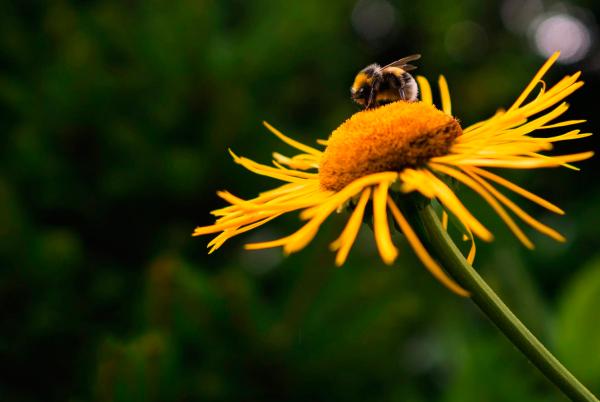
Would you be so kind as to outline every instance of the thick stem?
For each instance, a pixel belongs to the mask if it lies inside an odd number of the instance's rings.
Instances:
[[[543,345],[509,309],[466,260],[442,226],[433,208],[428,204],[420,204],[418,201],[414,203],[405,203],[403,207],[415,230],[419,231],[423,240],[428,244],[430,250],[437,258],[447,272],[451,275],[466,289],[470,292],[472,300],[507,337],[538,369],[568,397],[573,401],[599,402],[597,398],[568,371]]]

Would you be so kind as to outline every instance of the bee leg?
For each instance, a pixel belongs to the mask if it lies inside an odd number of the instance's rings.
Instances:
[[[375,88],[372,88],[369,94],[369,96],[366,103],[366,109],[370,109],[370,108],[374,107],[376,92]]]

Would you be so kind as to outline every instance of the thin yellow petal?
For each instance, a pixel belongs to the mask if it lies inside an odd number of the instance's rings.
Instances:
[[[481,178],[476,174],[467,170],[466,172],[475,180],[479,182],[484,187],[496,198],[510,209],[525,222],[535,229],[544,234],[560,242],[566,241],[563,235],[562,235],[555,230],[543,224],[532,217],[524,211],[513,202],[497,190],[490,184]]]
[[[279,239],[263,242],[246,244],[245,249],[252,250],[283,246],[285,254],[289,254],[298,251],[303,248],[313,239],[322,223],[336,208],[323,208],[318,215],[314,217],[307,223],[298,230],[292,234]]]
[[[278,163],[285,165],[294,169],[306,170],[311,169],[317,169],[319,165],[316,161],[309,160],[306,158],[300,158],[297,156],[290,158],[274,151],[272,154],[274,160],[273,161],[274,164]]]
[[[465,227],[467,231],[467,240],[469,240],[471,244],[469,252],[466,259],[469,264],[472,265],[475,259],[476,253],[476,243],[474,237],[472,233],[468,227]]]
[[[344,202],[362,191],[365,187],[378,184],[382,182],[390,183],[397,179],[399,173],[393,172],[383,172],[379,173],[371,174],[355,180],[336,193],[333,193],[332,198],[326,202],[331,202],[337,205],[341,205]],[[308,219],[318,213],[321,206],[318,205],[314,207],[304,210],[301,214],[301,219]]]
[[[486,159],[482,158],[464,159],[458,160],[450,163],[456,165],[460,165],[484,167],[499,167],[508,168],[529,169],[533,169],[551,167],[557,167],[570,162],[582,161],[591,157],[595,154],[591,151],[581,153],[548,157],[543,159],[528,157],[530,158],[508,159]],[[450,160],[450,158],[439,157],[431,159],[435,162],[444,162]]]
[[[270,241],[255,243],[250,243],[243,246],[247,250],[256,250],[277,247],[282,246],[286,244],[289,240],[291,237],[291,235],[283,238],[278,239]]]
[[[579,124],[584,123],[587,121],[585,120],[567,120],[569,121],[565,121],[549,125],[546,125],[542,127],[539,128],[541,129],[548,129],[557,128],[565,126]]]
[[[547,123],[560,116],[566,112],[569,107],[566,102],[562,102],[561,104],[551,111],[531,121],[516,128],[506,131],[510,134],[521,134],[521,135],[530,133],[538,129],[543,126]]]
[[[256,228],[282,215],[281,214],[277,214],[262,220],[235,230],[225,230],[211,241],[206,247],[211,247],[208,254],[212,253],[223,245],[225,241],[231,238],[240,234]]]
[[[321,224],[338,208],[340,204],[347,200],[343,200],[338,204],[334,203],[329,200],[321,204],[319,212],[312,217],[303,227],[291,236],[284,246],[284,252],[288,254],[296,252],[302,249],[315,237]]]
[[[448,276],[437,263],[429,254],[416,234],[393,200],[388,195],[387,200],[387,204],[395,220],[406,237],[410,245],[421,261],[434,277],[439,280],[442,284],[455,293],[464,297],[469,296],[469,293]]]
[[[414,191],[418,191],[423,195],[428,198],[434,198],[436,194],[435,190],[427,176],[420,171],[413,169],[407,168],[402,171],[399,176],[402,183],[402,191],[406,193]]]
[[[442,105],[442,109],[447,115],[452,115],[451,100],[450,94],[447,82],[444,76],[440,75],[438,82],[438,85],[440,90]]]
[[[446,211],[442,211],[442,225],[443,229],[447,231],[448,229],[448,214]]]
[[[488,171],[475,167],[471,167],[470,169],[479,175],[484,177],[497,183],[533,202],[557,214],[564,215],[565,213],[562,209],[553,204],[546,200],[503,178],[502,177]]]
[[[228,151],[233,157],[235,162],[241,165],[247,169],[257,174],[266,176],[289,182],[302,182],[307,179],[318,180],[318,174],[314,173],[309,173],[301,171],[278,168],[265,165],[255,162],[248,158],[238,156],[231,150]]]
[[[300,209],[309,207],[319,204],[330,196],[330,192],[311,187],[306,187],[291,193],[283,193],[276,195],[272,198],[266,197],[267,201],[263,202],[257,202],[253,200],[244,201],[233,195],[228,192],[218,192],[219,196],[227,200],[233,204],[228,207],[213,211],[212,214],[223,217],[217,219],[216,223],[224,223],[251,213],[259,213],[282,212]]]
[[[343,265],[356,238],[363,220],[364,212],[371,193],[371,188],[366,188],[361,194],[360,198],[345,227],[339,238],[332,243],[330,247],[333,251],[338,250],[336,256],[335,262],[337,266]]]
[[[580,130],[572,130],[572,131],[556,136],[539,138],[537,137],[531,139],[541,141],[545,141],[556,142],[572,140],[585,138],[594,135],[591,133],[581,133]]]
[[[448,208],[455,215],[468,227],[483,240],[488,241],[492,240],[493,236],[464,206],[449,187],[432,173],[427,171],[423,171],[425,175],[427,175],[436,192],[436,196],[442,204]]]
[[[288,242],[284,246],[284,251],[287,255],[298,251],[304,248],[316,235],[320,226],[333,211],[332,210],[329,214],[320,216],[314,218],[310,221],[303,227],[297,232],[293,234]]]
[[[534,245],[495,198],[480,184],[459,171],[453,169],[439,164],[430,164],[432,168],[454,178],[467,186],[477,193],[489,204],[515,235],[528,249],[533,249]],[[469,230],[468,225],[464,226]]]
[[[224,222],[220,222],[212,225],[201,227],[196,227],[192,235],[193,236],[197,236],[219,232],[227,229],[240,227],[247,224],[251,224],[255,222],[266,218],[270,216],[274,215],[274,213],[267,212],[261,211],[261,212],[246,214],[248,215],[242,215],[233,219]]]
[[[575,75],[565,77],[542,97],[531,102],[519,109],[528,116],[531,116],[544,110],[561,101],[580,88],[585,84],[581,81],[577,82],[580,73],[573,74]]]
[[[428,81],[425,77],[421,76],[417,76],[416,78],[420,89],[421,97],[421,101],[426,104],[431,105],[433,105],[433,100],[431,87]]]
[[[241,198],[237,197],[226,191],[216,193],[220,196],[229,194],[240,202],[235,202],[231,205],[226,207],[211,211],[211,214],[219,216],[226,215],[237,205],[243,206],[260,204],[278,197],[284,194],[294,193],[302,191],[303,189],[314,188],[312,189],[318,188],[318,183],[304,183],[300,184],[294,183],[288,183],[274,189],[259,194],[259,196],[249,200],[242,200]]]
[[[217,196],[228,202],[233,205],[239,205],[250,204],[252,203],[248,201],[240,198],[234,195],[228,191],[217,191]]]
[[[301,218],[310,220],[304,226],[294,233],[283,238],[267,242],[248,244],[245,247],[249,249],[270,248],[269,247],[283,246],[286,253],[293,253],[305,247],[314,237],[317,233],[320,226],[330,214],[334,212],[350,198],[363,189],[362,183],[370,181],[374,177],[387,183],[395,175],[388,172],[385,174],[378,174],[372,175],[362,181],[358,180],[341,191],[336,193],[328,192],[329,197],[324,199],[318,199],[314,201],[315,206],[305,210],[301,213]],[[310,210],[310,214],[304,214]]]
[[[560,56],[560,52],[555,52],[543,65],[533,78],[525,89],[510,108],[507,110],[509,111],[513,110],[519,107],[528,96],[538,83],[541,79],[554,63],[558,58]]]
[[[313,155],[318,156],[322,155],[322,152],[316,149],[304,144],[290,138],[286,136],[267,122],[263,120],[263,125],[270,131],[287,144],[299,150],[307,153]]]
[[[375,189],[373,197],[373,219],[375,239],[380,254],[383,260],[386,264],[391,265],[395,260],[398,254],[398,251],[392,242],[387,217],[387,212],[386,203],[388,188],[388,182],[381,182]]]
[[[558,161],[558,159],[562,156],[546,155],[535,152],[529,152],[524,154],[530,156],[534,159],[539,159],[551,161]],[[558,162],[558,165],[575,171],[579,171],[581,169],[577,167],[566,162]]]
[[[524,110],[528,116],[531,116],[540,113],[544,111],[553,105],[561,101],[583,86],[585,84],[582,82],[577,82],[569,87],[558,94],[554,96],[550,97],[542,102],[538,102],[535,104],[531,105],[528,109]]]

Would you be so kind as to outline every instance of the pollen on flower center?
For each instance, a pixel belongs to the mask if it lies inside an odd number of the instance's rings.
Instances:
[[[457,120],[432,106],[421,102],[412,102],[398,101],[375,109],[362,111],[355,114],[336,129],[328,139],[328,144],[320,164],[319,177],[321,187],[328,190],[338,191],[354,180],[374,173],[389,171],[400,171],[405,168],[421,166],[434,157],[447,154],[453,142],[463,132]]]

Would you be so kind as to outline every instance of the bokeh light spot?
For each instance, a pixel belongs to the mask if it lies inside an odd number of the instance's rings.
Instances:
[[[572,15],[564,13],[542,15],[534,24],[533,39],[536,50],[544,57],[548,57],[557,50],[562,53],[558,61],[564,63],[573,63],[582,59],[586,56],[590,49],[592,41],[590,29],[580,20]]]
[[[543,12],[544,7],[541,0],[506,0],[502,3],[501,10],[501,17],[504,24],[511,31],[518,33],[525,33],[529,28],[532,21]]]
[[[352,24],[355,30],[361,38],[370,41],[378,40],[386,36],[392,31],[396,18],[395,8],[386,0],[358,0],[354,8],[351,17]]]

